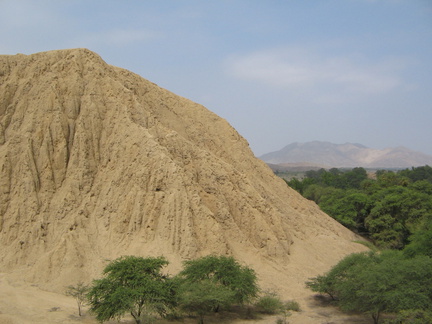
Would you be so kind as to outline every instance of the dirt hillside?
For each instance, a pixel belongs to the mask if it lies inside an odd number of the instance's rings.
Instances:
[[[265,163],[254,157],[245,140],[224,120],[200,105],[167,91],[131,72],[107,64],[96,54],[84,48],[46,52],[29,55],[0,56],[0,270],[9,283],[20,282],[55,292],[62,292],[65,286],[80,281],[89,282],[99,275],[106,261],[122,255],[164,255],[171,263],[169,271],[174,274],[184,260],[212,253],[232,255],[255,269],[264,288],[277,290],[287,298],[301,299],[309,294],[304,288],[304,281],[309,277],[325,271],[346,254],[364,249],[352,241],[356,239],[352,233],[321,212],[315,204],[304,199],[273,174]]]

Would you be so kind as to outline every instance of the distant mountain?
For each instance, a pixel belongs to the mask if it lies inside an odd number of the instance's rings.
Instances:
[[[307,164],[320,165],[330,167],[356,167],[379,168],[406,168],[414,166],[432,165],[432,156],[423,153],[417,152],[401,146],[395,148],[377,149],[369,148],[363,145],[354,143],[336,144],[328,142],[316,141],[302,143],[293,143],[286,146],[278,151],[267,153],[258,158],[269,164],[297,164],[302,163]]]

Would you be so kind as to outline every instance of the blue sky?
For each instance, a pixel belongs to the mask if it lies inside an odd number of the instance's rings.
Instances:
[[[257,156],[280,149],[289,143],[319,140],[337,143],[353,142],[376,148],[403,146],[432,155],[432,0],[220,0],[216,1],[194,0],[116,0],[0,0],[0,54],[32,53],[57,49],[84,47],[97,52],[107,63],[128,69],[177,94],[202,104],[229,122],[246,139]]]

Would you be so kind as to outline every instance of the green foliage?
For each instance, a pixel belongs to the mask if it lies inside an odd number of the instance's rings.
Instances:
[[[279,295],[273,292],[266,292],[258,298],[254,304],[258,311],[265,314],[286,314],[290,311],[294,311],[298,312],[301,311],[300,306],[297,302],[293,300],[285,302],[282,301]]]
[[[323,199],[337,195],[339,191],[343,191],[341,189],[337,189],[333,187],[324,187],[320,185],[314,184],[313,184],[304,189],[303,196],[308,199],[312,200],[318,204],[320,204],[322,200]]]
[[[284,309],[284,304],[280,297],[275,293],[271,292],[266,292],[263,296],[259,297],[255,304],[255,305],[259,311],[260,312],[266,314],[277,314],[281,313]]]
[[[389,188],[395,186],[407,186],[410,182],[409,178],[406,177],[394,172],[390,171],[383,170],[379,170],[378,172],[377,170],[377,184],[382,188]]]
[[[282,317],[279,317],[276,321],[276,323],[281,324],[289,324],[287,318],[292,315],[291,314],[290,310],[296,311],[300,311],[300,307],[298,303],[294,301],[290,301],[285,303],[283,308],[281,312]]]
[[[432,195],[418,191],[409,186],[405,187],[401,186],[395,186],[377,191],[372,198],[376,201],[368,216],[365,220],[365,226],[376,243],[384,247],[402,249],[408,242],[409,236],[415,232],[424,219],[429,218],[432,214]]]
[[[276,323],[286,324],[288,323],[287,318],[292,315],[290,311],[294,311],[299,312],[300,310],[300,305],[296,301],[292,300],[293,301],[283,302],[280,297],[280,296],[273,292],[267,292],[260,296],[257,300],[255,304],[256,309],[260,312],[264,314],[273,315],[278,314],[282,316],[277,318]]]
[[[287,184],[292,188],[302,194],[303,194],[303,186],[304,186],[303,182],[294,177],[290,180],[288,181],[285,179],[284,179]]]
[[[420,227],[420,229],[415,232],[410,238],[410,243],[405,247],[403,251],[406,256],[412,257],[418,255],[423,255],[428,256],[432,258],[432,219],[426,220],[424,225]]]
[[[300,306],[298,302],[294,300],[289,301],[285,302],[284,307],[287,311],[293,311],[300,312],[301,310]]]
[[[362,182],[367,179],[367,173],[365,169],[360,167],[357,167],[343,174],[345,183],[344,186],[345,189],[351,188],[356,189],[360,189],[361,187]]]
[[[408,309],[427,309],[432,301],[431,293],[429,291],[432,283],[430,279],[432,275],[432,260],[427,258],[403,259],[398,255],[400,254],[395,252],[390,254],[384,254],[373,263],[368,265],[360,264],[356,264],[347,275],[346,279],[336,285],[339,292],[340,304],[341,308],[345,310],[351,310],[370,313],[377,323],[381,312],[396,312]]]
[[[341,189],[346,189],[350,188],[355,189],[359,189],[363,181],[367,179],[367,171],[363,168],[355,168],[351,170],[343,172],[337,169],[333,168],[328,171],[321,169],[317,171],[313,170],[306,172],[306,178],[302,181],[309,185],[313,184],[317,184],[323,186],[329,186]]]
[[[206,279],[194,282],[185,281],[181,286],[179,294],[180,296],[179,304],[181,309],[187,312],[197,314],[200,318],[200,322],[203,323],[203,316],[211,312],[214,312],[221,307],[226,307],[232,304],[235,300],[235,293],[229,288],[227,286],[221,285],[211,280]]]
[[[203,281],[210,281],[214,283],[229,288],[233,293],[233,302],[240,304],[247,303],[257,296],[259,288],[258,288],[256,275],[253,269],[241,265],[232,257],[210,255],[208,256],[197,259],[184,262],[184,269],[180,272],[179,277],[185,281],[191,283],[197,283]]]
[[[307,288],[308,288],[315,292],[322,294],[326,294],[334,300],[336,300],[336,292],[333,286],[333,283],[331,279],[328,275],[318,275],[317,277],[311,278],[305,283]]]
[[[152,258],[146,258],[131,256],[124,256],[109,263],[103,271],[103,278],[94,280],[86,295],[89,302],[91,312],[95,314],[97,321],[120,320],[126,313],[130,313],[137,323],[153,323],[158,315],[167,318],[178,318],[182,312],[193,313],[199,316],[200,322],[203,323],[204,315],[212,312],[216,312],[221,308],[227,308],[233,305],[240,305],[249,302],[256,297],[259,290],[255,273],[252,269],[241,265],[233,257],[215,256],[210,256],[184,262],[184,268],[177,277],[170,278],[162,273],[162,269],[169,263],[164,257]]]
[[[377,252],[381,250],[371,242],[369,241],[359,240],[355,240],[352,242],[357,243],[363,245],[369,249],[369,250],[373,252]]]
[[[408,178],[413,182],[424,180],[429,181],[427,182],[432,183],[432,167],[431,167],[427,165],[426,166],[418,167],[414,167],[410,170],[408,169],[400,171],[399,174]]]
[[[402,310],[404,311],[400,311],[394,319],[390,319],[385,321],[386,324],[403,324],[407,323],[412,324],[425,324],[432,323],[432,311],[418,310]]]
[[[102,279],[94,280],[87,296],[91,307],[90,311],[96,314],[96,319],[102,322],[112,319],[118,319],[128,312],[132,315],[137,323],[141,323],[141,316],[146,313],[155,312],[160,315],[164,315],[169,307],[175,304],[175,282],[171,280],[160,272],[169,263],[163,257],[153,258],[144,258],[132,256],[124,256],[113,261],[107,265],[103,272],[104,276]]]
[[[322,210],[330,215],[345,226],[355,231],[363,233],[367,230],[364,227],[364,221],[370,212],[371,204],[369,196],[355,189],[344,190],[340,189],[335,189],[334,191],[324,197],[321,198],[320,206]]]
[[[333,300],[337,300],[339,296],[339,292],[337,286],[337,284],[345,280],[346,277],[349,272],[350,268],[357,264],[366,264],[372,261],[372,257],[375,254],[367,253],[355,253],[357,254],[352,254],[346,257],[330,270],[327,274],[318,276],[310,279],[306,282],[306,286],[313,291],[322,294],[326,294],[330,296]]]
[[[301,181],[293,178],[289,183],[305,197],[316,202],[322,210],[350,229],[371,239],[373,243],[382,248],[402,249],[410,242],[411,254],[415,253],[413,249],[422,247],[429,250],[429,236],[428,231],[425,227],[428,219],[432,219],[432,167],[427,166],[403,170],[397,172],[382,170],[376,171],[376,179],[368,179],[366,171],[362,168],[357,168],[347,171],[343,171],[336,169],[312,171],[306,172],[306,177]],[[427,255],[427,250],[421,253]]]
[[[409,310],[415,310],[432,311],[432,259],[426,256],[418,256],[406,259],[400,251],[386,251],[381,253],[363,253],[351,255],[342,260],[325,275],[313,278],[306,285],[316,292],[329,294],[338,300],[338,304],[343,310],[367,313],[373,317],[375,323],[379,323],[380,315],[384,312],[394,313]]]
[[[259,290],[255,273],[252,269],[241,265],[232,257],[210,255],[194,260],[185,261],[183,269],[178,276],[180,284],[179,295],[179,303],[182,310],[199,315],[200,323],[204,322],[204,315],[210,312],[217,312],[222,308],[226,308],[235,304],[243,304],[248,302],[255,298]]]
[[[89,287],[82,282],[78,282],[75,286],[71,285],[67,287],[66,291],[66,295],[74,297],[76,299],[78,308],[78,313],[80,317],[82,314],[82,308],[86,303],[87,298],[87,294],[89,290]]]

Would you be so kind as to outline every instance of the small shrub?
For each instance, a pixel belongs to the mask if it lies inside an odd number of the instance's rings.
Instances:
[[[298,302],[294,300],[290,300],[292,301],[287,301],[284,306],[284,309],[287,311],[291,311],[300,312],[301,310],[300,306]]]
[[[75,298],[77,302],[79,316],[82,316],[82,309],[85,304],[86,306],[87,300],[86,295],[89,291],[89,287],[82,282],[78,282],[75,286],[71,285],[67,287],[66,294],[67,296],[71,296]]]
[[[266,314],[276,314],[282,312],[284,309],[284,304],[278,295],[274,293],[270,292],[269,292],[259,298],[255,305],[257,308],[259,312]]]
[[[291,314],[290,312],[286,307],[286,303],[285,306],[283,310],[281,311],[282,315],[282,317],[278,317],[276,321],[276,324],[289,324],[289,322],[287,318],[292,315]]]
[[[286,322],[288,321],[284,318],[278,318],[275,323],[278,324],[287,324],[290,322]]]

